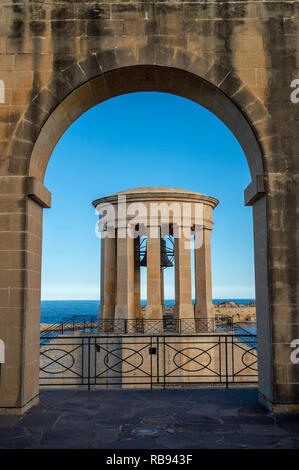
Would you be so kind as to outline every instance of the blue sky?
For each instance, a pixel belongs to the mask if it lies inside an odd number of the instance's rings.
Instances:
[[[213,298],[254,298],[254,278],[252,210],[243,204],[243,191],[250,182],[250,174],[244,153],[229,129],[215,116],[197,104],[183,98],[163,93],[134,93],[111,99],[91,109],[77,120],[60,139],[52,155],[45,175],[45,184],[52,193],[52,208],[44,211],[43,265],[42,276],[42,299],[99,299],[100,271],[100,242],[94,231],[97,218],[91,204],[93,200],[121,190],[142,186],[167,186],[197,191],[218,198],[221,204],[214,210],[214,229],[212,233],[212,262]],[[173,272],[165,270],[165,298],[173,298]],[[142,293],[144,298],[145,287],[143,282]]]

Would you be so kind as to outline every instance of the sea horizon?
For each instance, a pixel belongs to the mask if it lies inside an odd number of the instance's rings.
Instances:
[[[41,323],[46,324],[52,324],[65,318],[68,318],[74,316],[96,316],[98,313],[98,309],[101,301],[97,299],[93,300],[83,300],[85,299],[77,300],[68,299],[66,300],[41,300]],[[220,302],[227,302],[229,301],[246,305],[250,302],[256,300],[251,298],[235,298],[219,299],[217,298],[212,300],[214,305]],[[165,299],[165,306],[174,306],[174,299]],[[146,302],[143,298],[140,303],[144,306]],[[193,303],[195,302],[193,298]]]

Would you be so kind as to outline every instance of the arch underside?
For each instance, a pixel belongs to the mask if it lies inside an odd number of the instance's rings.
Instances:
[[[91,56],[82,63],[78,63],[53,78],[49,85],[34,98],[17,127],[9,149],[8,158],[16,159],[21,158],[26,162],[23,175],[34,182],[43,182],[48,162],[59,139],[75,120],[90,108],[113,97],[128,93],[149,91],[171,93],[196,102],[215,114],[233,133],[244,151],[253,181],[255,177],[264,173],[263,147],[261,141],[268,118],[262,104],[246,87],[233,72],[210,64],[203,64],[202,60],[197,58],[185,65],[173,52],[171,64],[145,64],[135,64],[131,57],[126,61],[120,59],[111,67],[100,66],[96,56]],[[262,304],[262,298],[269,305],[267,296],[268,274],[266,269],[267,263],[267,240],[264,236],[255,246],[257,301],[257,315],[261,324],[265,323],[266,330],[258,346],[270,357],[271,338],[268,311]],[[254,224],[260,229],[260,220],[263,224],[263,234],[267,231],[266,198],[262,198],[254,208]],[[42,207],[37,208],[29,198],[31,211],[38,211],[39,227],[32,226],[32,244],[37,239],[41,240]],[[266,372],[261,372],[262,377],[266,378],[262,389],[264,394],[270,397],[272,384],[271,375],[271,362],[269,361]],[[28,264],[35,254],[41,259],[41,247],[39,243],[37,248],[29,245]],[[29,298],[33,284],[36,289],[36,296],[40,296],[40,280],[35,283],[28,277],[27,290]],[[32,190],[28,195],[44,207],[50,207],[40,203],[41,197]],[[41,185],[39,192],[46,189]],[[26,305],[31,304],[28,298]],[[259,130],[259,122],[263,123]],[[202,72],[205,65],[206,73]]]
[[[241,83],[235,84],[236,78],[227,71],[222,72],[223,76],[219,86],[193,73],[179,68],[153,64],[155,65],[136,65],[120,67],[100,73],[84,82],[64,96],[48,114],[35,141],[32,145],[32,152],[29,157],[28,171],[27,175],[43,182],[48,162],[55,146],[63,134],[79,116],[94,106],[111,98],[124,94],[136,92],[163,92],[177,95],[195,102],[206,108],[220,119],[232,132],[241,146],[246,157],[254,186],[257,177],[264,175],[264,163],[262,146],[259,137],[259,129],[249,119],[248,115],[256,103],[255,97],[251,95]],[[255,228],[255,235],[262,232],[262,237],[255,245],[255,260],[257,315],[261,327],[257,329],[263,332],[259,340],[259,349],[270,357],[271,336],[268,315],[269,300],[268,296],[267,247],[268,241],[265,235],[267,230],[266,198],[262,196],[255,205],[253,213]],[[260,368],[259,372],[263,378],[263,384],[261,389],[265,395],[271,397],[271,361],[266,368]],[[264,126],[268,118],[263,113],[263,109],[259,109],[256,119],[261,120]],[[238,102],[238,98],[247,103],[243,108]],[[229,97],[229,89],[234,98]],[[248,110],[247,114],[244,109]]]
[[[242,148],[246,157],[252,178],[264,172],[262,145],[259,139],[259,129],[255,122],[262,122],[264,130],[267,114],[260,102],[246,87],[234,73],[210,64],[205,64],[207,72],[200,75],[196,73],[196,68],[203,69],[203,60],[196,59],[200,64],[182,68],[181,61],[173,60],[171,65],[149,64],[137,64],[133,59],[123,66],[121,60],[112,68],[103,69],[94,55],[84,61],[73,66],[53,78],[49,85],[36,96],[18,125],[8,153],[11,156],[16,157],[21,143],[26,142],[26,146],[22,145],[22,158],[27,157],[26,175],[36,177],[43,182],[48,161],[58,140],[71,124],[88,109],[110,98],[129,93],[150,91],[170,93],[189,99],[203,106],[217,116],[232,131]]]

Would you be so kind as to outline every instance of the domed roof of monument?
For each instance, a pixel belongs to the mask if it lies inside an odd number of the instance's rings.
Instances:
[[[182,193],[198,195],[204,195],[198,192],[187,190],[179,188],[165,187],[151,186],[149,187],[141,187],[133,188],[114,193],[112,195],[132,194],[141,193],[178,193],[178,194]]]
[[[94,207],[101,203],[109,202],[116,203],[119,196],[125,196],[129,200],[143,201],[156,200],[173,200],[195,202],[202,202],[213,206],[213,208],[217,206],[219,202],[216,198],[194,191],[177,188],[155,186],[149,187],[141,187],[133,188],[114,193],[108,196],[97,199],[92,203]]]

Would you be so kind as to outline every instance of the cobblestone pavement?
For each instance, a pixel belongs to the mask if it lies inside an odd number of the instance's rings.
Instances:
[[[21,417],[9,416],[0,416],[0,448],[92,448],[115,449],[187,449],[284,448],[299,448],[299,415],[273,415],[258,404],[256,388],[220,389],[207,389],[200,389],[137,390],[103,390],[91,391],[69,390],[41,390],[40,395],[40,404]]]

